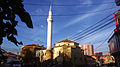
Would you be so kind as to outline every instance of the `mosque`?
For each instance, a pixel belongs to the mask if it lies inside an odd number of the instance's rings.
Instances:
[[[79,48],[79,43],[77,43],[67,39],[65,39],[59,42],[55,43],[53,49],[52,46],[52,25],[53,21],[52,12],[52,6],[50,6],[49,13],[49,15],[47,19],[48,24],[47,37],[47,49],[39,50],[36,51],[36,55],[39,56],[41,62],[49,60],[53,60],[53,63],[57,63],[60,64],[64,63],[71,64],[71,63],[75,65],[78,65],[86,63],[85,62],[84,55],[80,47]]]
[[[80,46],[79,47],[79,43],[77,43],[68,39],[65,39],[54,44],[53,48],[52,45],[52,25],[53,21],[52,12],[52,6],[50,6],[49,13],[49,15],[47,19],[48,24],[47,35],[47,48],[46,48],[43,46],[35,45],[35,44],[23,46],[22,49],[21,56],[25,57],[23,56],[25,56],[24,53],[25,53],[24,51],[27,49],[31,50],[31,52],[35,52],[32,54],[35,54],[36,57],[39,57],[39,60],[41,63],[47,61],[52,60],[49,62],[52,62],[52,64],[71,64],[77,66],[85,64],[86,60],[85,61],[84,53]]]

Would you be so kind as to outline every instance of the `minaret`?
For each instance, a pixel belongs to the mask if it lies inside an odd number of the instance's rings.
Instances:
[[[52,5],[50,5],[49,14],[48,18],[47,19],[48,25],[47,38],[47,50],[51,50],[52,48],[52,24],[53,20],[52,13]]]
[[[47,19],[48,25],[47,38],[47,45],[46,56],[46,60],[51,60],[52,60],[53,55],[52,50],[52,24],[53,20],[52,15],[52,6],[50,6],[49,13],[49,15]],[[49,63],[51,64],[52,62],[52,61]]]

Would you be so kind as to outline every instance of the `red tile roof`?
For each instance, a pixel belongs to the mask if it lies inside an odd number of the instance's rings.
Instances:
[[[28,46],[40,46],[37,44],[32,44],[30,45],[25,45]]]
[[[76,43],[76,42],[66,39],[63,40],[56,43],[67,42],[72,43]]]
[[[38,44],[30,44],[30,45],[26,45],[20,48],[28,47],[27,46],[29,47],[30,46],[32,46],[30,47],[34,46],[37,48],[47,49],[43,46],[39,46]]]

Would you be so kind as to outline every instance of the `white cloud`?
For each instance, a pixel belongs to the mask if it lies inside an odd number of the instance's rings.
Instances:
[[[88,17],[92,15],[94,15],[94,13],[92,14],[86,14],[78,17],[74,19],[73,18],[71,22],[70,20],[70,22],[59,29],[53,31],[54,34],[60,31],[60,30],[70,26],[74,24],[79,22],[79,21],[83,20]],[[94,3],[90,0],[87,0],[83,2],[83,4],[88,3],[86,4],[90,4]],[[80,8],[78,7],[76,6],[76,8]],[[96,10],[95,8],[94,12]],[[80,0],[80,2],[81,2],[81,1]]]
[[[90,0],[84,0],[83,3],[83,4],[87,3],[88,4],[92,4],[92,1]],[[81,3],[81,0],[78,1]]]
[[[71,19],[73,20],[64,26],[62,27],[64,28],[72,25],[80,22],[80,21],[85,19],[96,14],[97,13],[89,13],[91,14],[86,14],[78,17],[74,19]],[[101,5],[97,7],[90,11],[93,12],[103,9],[103,6]],[[105,8],[105,7],[104,6],[104,8]]]
[[[91,4],[94,3],[90,0],[88,0],[82,3]]]
[[[39,8],[35,10],[34,13],[37,14],[45,14],[45,11],[42,9]]]
[[[74,19],[71,19],[70,22],[63,26],[59,29],[55,30],[54,33],[56,33],[63,29],[75,24],[80,22],[80,21],[84,20],[89,17],[96,15],[96,13],[91,13],[89,14],[85,14],[81,15]],[[90,10],[89,12],[93,12],[101,10],[107,7],[109,5],[107,5],[103,7],[103,5],[100,5],[95,8]],[[82,3],[87,3],[91,4],[94,3],[90,0],[87,0]],[[75,7],[78,8],[80,7]]]
[[[79,21],[83,20],[88,17],[94,15],[92,14],[86,14],[82,16],[80,16],[74,19],[69,23],[64,26],[64,28],[72,25],[79,22]]]

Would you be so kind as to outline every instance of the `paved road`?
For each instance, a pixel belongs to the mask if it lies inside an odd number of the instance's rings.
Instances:
[[[100,66],[103,67],[109,67],[107,66]],[[108,66],[111,67],[116,67],[114,66]]]

